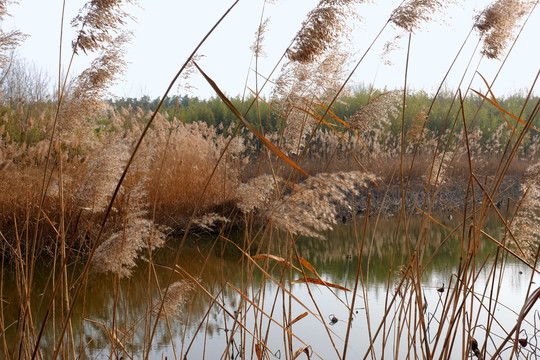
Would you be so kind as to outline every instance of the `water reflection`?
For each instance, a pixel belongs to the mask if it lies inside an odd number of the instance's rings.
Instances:
[[[290,240],[281,234],[263,237],[246,247],[242,233],[229,240],[211,238],[189,241],[182,250],[179,263],[182,269],[196,279],[201,287],[189,293],[189,301],[183,305],[180,318],[158,320],[154,335],[153,328],[159,308],[159,290],[166,286],[176,253],[176,245],[172,243],[152,255],[154,267],[142,259],[132,278],[119,280],[113,276],[92,274],[85,285],[85,300],[76,304],[72,324],[76,355],[83,359],[108,358],[118,356],[141,358],[152,338],[150,356],[155,359],[174,358],[199,359],[239,358],[243,351],[248,358],[258,359],[256,347],[261,346],[254,338],[263,339],[269,358],[285,358],[284,337],[286,328],[290,330],[293,351],[308,346],[313,358],[336,358],[343,352],[353,299],[353,293],[323,286],[289,283],[302,276],[274,259],[255,261],[263,270],[246,257],[233,243],[253,254],[270,254],[289,259],[291,248],[285,245]],[[385,303],[393,298],[394,283],[399,280],[400,266],[408,264],[420,236],[421,220],[420,216],[407,222],[407,237],[402,229],[396,233],[397,222],[395,218],[370,221],[364,239],[360,277],[361,283],[355,300],[347,350],[349,358],[362,358],[368,349],[369,334],[373,335],[384,315]],[[440,311],[449,286],[457,284],[455,276],[460,260],[461,228],[456,235],[449,230],[459,225],[459,220],[443,219],[443,226],[431,222],[424,249],[422,287],[425,305],[424,314],[432,325],[427,331],[434,331],[443,317]],[[355,286],[359,259],[357,250],[362,242],[363,220],[359,218],[356,223],[340,224],[322,240],[303,238],[295,239],[296,254],[308,261],[325,281],[351,289]],[[513,311],[499,306],[496,312],[502,327],[512,327],[525,295],[532,271],[508,258],[509,262],[500,278],[503,288],[499,300],[501,304],[513,307]],[[45,314],[51,292],[47,282],[54,269],[49,265],[42,265],[37,275],[33,295],[33,315],[36,324],[40,324]],[[4,282],[4,297],[13,301],[4,306],[4,324],[15,324],[6,331],[7,340],[13,339],[18,313],[16,285],[7,278]],[[52,353],[62,321],[62,304],[57,300],[53,319],[49,322],[42,341],[43,354]],[[478,265],[492,258],[497,249],[493,242],[483,239],[477,250]],[[481,297],[491,267],[480,269],[474,291]],[[500,226],[495,218],[485,228],[493,238],[501,238]],[[398,335],[387,336],[385,351],[396,351]],[[379,337],[373,350],[373,356],[381,355],[383,346]],[[486,338],[479,327],[477,338],[495,343],[501,339]],[[74,280],[81,271],[75,264],[70,269]],[[185,278],[180,270],[173,275],[172,282]],[[404,295],[395,297],[397,303],[411,301]],[[307,312],[289,328],[291,320]],[[454,353],[456,360],[469,353]],[[400,314],[406,319],[420,314]],[[480,316],[479,325],[486,321],[485,314]],[[390,318],[388,324],[404,321]],[[401,348],[400,355],[409,351]]]

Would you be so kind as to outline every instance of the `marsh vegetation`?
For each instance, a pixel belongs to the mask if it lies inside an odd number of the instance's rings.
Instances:
[[[459,41],[479,43],[471,53],[459,51],[455,57],[470,60],[464,69],[450,65],[448,72],[463,74],[458,89],[445,88],[446,76],[433,94],[408,89],[410,42],[422,27],[441,16],[453,2],[409,0],[396,5],[378,34],[394,29],[399,35],[383,49],[389,52],[398,42],[407,49],[401,90],[350,86],[351,77],[381,35],[366,42],[363,56],[347,51],[351,22],[369,2],[346,0],[321,0],[308,16],[271,74],[260,74],[257,66],[264,52],[265,20],[261,20],[252,48],[254,85],[243,96],[229,97],[199,65],[201,40],[159,99],[111,99],[108,89],[126,67],[124,48],[132,39],[123,26],[131,18],[125,7],[133,2],[90,0],[71,23],[76,30],[68,64],[62,64],[58,83],[52,91],[44,76],[23,61],[4,55],[0,59],[0,239],[2,275],[0,281],[0,352],[5,359],[138,358],[249,358],[257,360],[311,358],[529,359],[537,357],[538,313],[537,299],[538,221],[540,181],[540,100],[536,89],[539,73],[524,74],[531,86],[519,94],[496,94],[491,90],[497,78],[485,79],[481,64],[502,59],[500,69],[536,8],[536,1],[496,0],[471,19],[471,36]],[[194,72],[201,74],[217,95],[210,99],[169,94],[176,83]],[[1,32],[0,50],[12,50],[25,38],[21,32]],[[76,75],[68,72],[81,53],[96,55],[89,68]],[[9,1],[0,1],[0,16],[7,16]],[[484,90],[470,86],[473,78],[481,81]],[[209,32],[209,36],[229,14],[228,10]]]

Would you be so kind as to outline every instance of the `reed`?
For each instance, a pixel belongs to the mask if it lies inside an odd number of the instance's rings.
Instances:
[[[219,20],[180,69],[156,107],[105,100],[110,87],[126,68],[124,48],[133,37],[123,26],[132,19],[126,8],[132,1],[89,1],[71,23],[77,29],[65,78],[47,94],[45,78],[4,54],[25,39],[21,32],[0,33],[1,100],[0,107],[0,240],[2,274],[0,278],[0,352],[5,359],[71,358],[249,358],[259,360],[313,358],[530,359],[537,353],[538,321],[536,279],[538,256],[539,169],[538,156],[540,100],[534,95],[540,73],[531,75],[529,93],[513,98],[498,98],[487,80],[467,67],[448,69],[483,82],[487,92],[470,87],[445,92],[440,89],[432,96],[409,90],[408,73],[413,48],[408,46],[403,89],[347,91],[350,79],[390,25],[407,35],[409,45],[426,24],[437,20],[453,2],[406,0],[393,10],[362,56],[348,51],[351,19],[358,20],[363,1],[321,0],[310,13],[270,74],[262,77],[257,70],[254,96],[231,100],[199,63],[197,51],[237,2]],[[506,57],[537,5],[533,1],[497,0],[475,16],[470,30],[479,34],[480,49],[455,58],[481,56],[481,62]],[[167,97],[176,80],[198,71],[216,92],[217,98],[183,106]],[[524,297],[507,300],[508,273],[515,274],[516,261],[526,285]],[[257,61],[262,61],[264,39],[271,35],[265,15],[266,1],[252,50]],[[95,56],[88,69],[74,75],[69,72],[81,51]],[[224,115],[220,124],[201,120],[209,107]],[[345,257],[346,274],[329,271]],[[0,17],[8,16],[9,1],[0,1]],[[6,94],[18,84],[19,98]],[[262,90],[273,85],[271,96],[263,97]]]

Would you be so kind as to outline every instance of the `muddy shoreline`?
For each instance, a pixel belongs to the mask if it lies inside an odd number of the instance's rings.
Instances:
[[[474,190],[474,198],[470,187],[467,187],[467,179],[461,184],[455,182],[448,184],[443,184],[436,192],[432,189],[426,198],[426,191],[425,182],[410,182],[407,190],[404,203],[406,211],[413,214],[421,214],[420,209],[429,209],[434,213],[446,213],[451,214],[462,213],[466,205],[471,211],[474,201],[477,207],[481,205],[484,200],[482,187],[475,185]],[[360,190],[361,194],[370,195],[369,208],[370,216],[380,215],[385,216],[391,216],[399,214],[402,208],[402,188],[399,181],[388,185],[380,185],[371,184],[366,188]],[[500,187],[496,197],[492,201],[497,208],[515,205],[523,195],[518,178],[505,178]],[[351,198],[349,203],[350,207],[338,206],[338,218],[345,222],[353,217],[352,208],[357,215],[366,213],[368,206],[368,196],[356,197]]]

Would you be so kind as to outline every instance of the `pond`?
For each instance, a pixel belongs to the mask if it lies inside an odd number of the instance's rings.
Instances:
[[[411,217],[404,228],[397,218],[369,219],[364,235],[364,218],[337,225],[334,230],[325,234],[326,239],[292,238],[282,234],[235,233],[217,236],[189,238],[183,246],[176,268],[174,264],[180,241],[172,241],[152,255],[152,267],[145,254],[130,278],[118,280],[115,276],[92,273],[85,284],[84,295],[73,310],[67,338],[60,354],[67,358],[96,359],[143,358],[147,353],[150,359],[288,359],[316,359],[448,358],[453,359],[476,358],[472,338],[489,356],[500,347],[502,359],[510,357],[512,342],[501,345],[515,324],[528,292],[535,290],[538,281],[530,266],[498,251],[496,244],[486,236],[479,237],[469,261],[465,261],[463,230],[459,220],[442,215],[422,228],[422,217]],[[51,294],[50,278],[54,268],[46,263],[37,268],[32,296],[32,320],[37,333],[45,314]],[[16,284],[4,273],[3,295],[4,341],[8,348],[19,328]],[[44,359],[53,353],[57,345],[66,308],[59,298],[54,304],[40,344]],[[540,318],[538,305],[534,305],[525,318],[518,337],[528,342],[518,348],[522,358],[535,357]],[[159,295],[167,286],[172,268],[176,269],[170,280],[177,285],[171,308],[166,307],[169,316],[164,317]],[[490,218],[484,227],[484,232],[500,242],[504,236],[498,218]],[[75,283],[81,267],[72,263],[66,282]],[[418,252],[414,250],[418,239],[424,240]],[[358,253],[362,253],[360,267]]]

